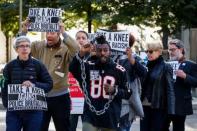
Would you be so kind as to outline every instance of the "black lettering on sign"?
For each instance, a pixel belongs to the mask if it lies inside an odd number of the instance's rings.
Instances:
[[[128,34],[114,34],[114,41],[127,42],[128,42]]]
[[[112,48],[115,49],[113,48],[120,49],[126,49],[127,46],[128,45],[124,43],[112,42]]]
[[[29,11],[29,16],[39,16],[39,8],[30,8]]]

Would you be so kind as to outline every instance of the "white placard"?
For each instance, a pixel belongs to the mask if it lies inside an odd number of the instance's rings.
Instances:
[[[112,51],[112,55],[121,55],[125,53],[127,47],[129,47],[129,32],[125,31],[115,32],[109,32],[102,30],[97,30],[96,34],[101,34],[105,36],[107,41],[108,41],[111,47]]]
[[[173,79],[176,80],[176,73],[175,73],[178,69],[180,65],[178,61],[169,61],[166,63],[170,64],[173,69]]]
[[[8,87],[8,109],[9,111],[20,110],[47,110],[47,104],[44,90],[40,88],[34,87],[28,87],[24,86],[21,84],[9,84]]]
[[[58,23],[62,15],[62,13],[61,9],[49,8],[31,8],[30,7],[28,16],[30,20],[30,25],[28,27],[28,31],[47,32],[58,32],[59,30],[59,23]]]

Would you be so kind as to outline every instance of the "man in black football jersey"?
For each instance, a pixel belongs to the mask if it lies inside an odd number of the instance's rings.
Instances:
[[[115,131],[118,126],[120,116],[121,104],[121,99],[128,99],[132,93],[127,89],[126,82],[127,84],[126,73],[124,67],[113,62],[110,57],[111,51],[110,46],[106,40],[104,36],[97,36],[96,39],[96,58],[92,59],[91,58],[87,61],[83,60],[84,56],[91,51],[91,46],[87,44],[81,48],[79,53],[74,58],[70,65],[69,70],[79,82],[80,86],[83,90],[85,95],[84,115],[83,126],[83,131]]]

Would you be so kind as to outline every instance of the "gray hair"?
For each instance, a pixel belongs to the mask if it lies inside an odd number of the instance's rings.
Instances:
[[[31,44],[30,39],[26,36],[19,36],[21,37],[17,37],[13,46],[15,49],[18,47],[21,42],[28,42],[30,46]]]
[[[184,56],[185,52],[184,45],[182,41],[178,39],[173,39],[169,41],[168,44],[169,45],[175,45],[178,49],[182,48],[183,49],[182,53]]]
[[[182,41],[178,39],[173,39],[171,40],[167,43],[171,45],[172,44],[176,46],[178,48],[184,48],[184,45]]]

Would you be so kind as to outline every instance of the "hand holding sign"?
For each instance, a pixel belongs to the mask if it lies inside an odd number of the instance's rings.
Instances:
[[[21,84],[24,86],[29,87],[33,87],[35,85],[29,81],[25,81]]]
[[[62,19],[59,23],[60,32],[62,35],[65,31],[64,22],[63,24]]]
[[[177,77],[178,77],[185,79],[186,77],[186,73],[182,70],[179,70],[175,71]]]
[[[25,21],[22,22],[22,31],[23,33],[27,33],[28,31],[28,27],[30,23],[30,18],[28,16]]]
[[[135,59],[132,54],[132,51],[130,47],[127,47],[126,50],[126,52],[128,59],[133,66],[135,63]]]

